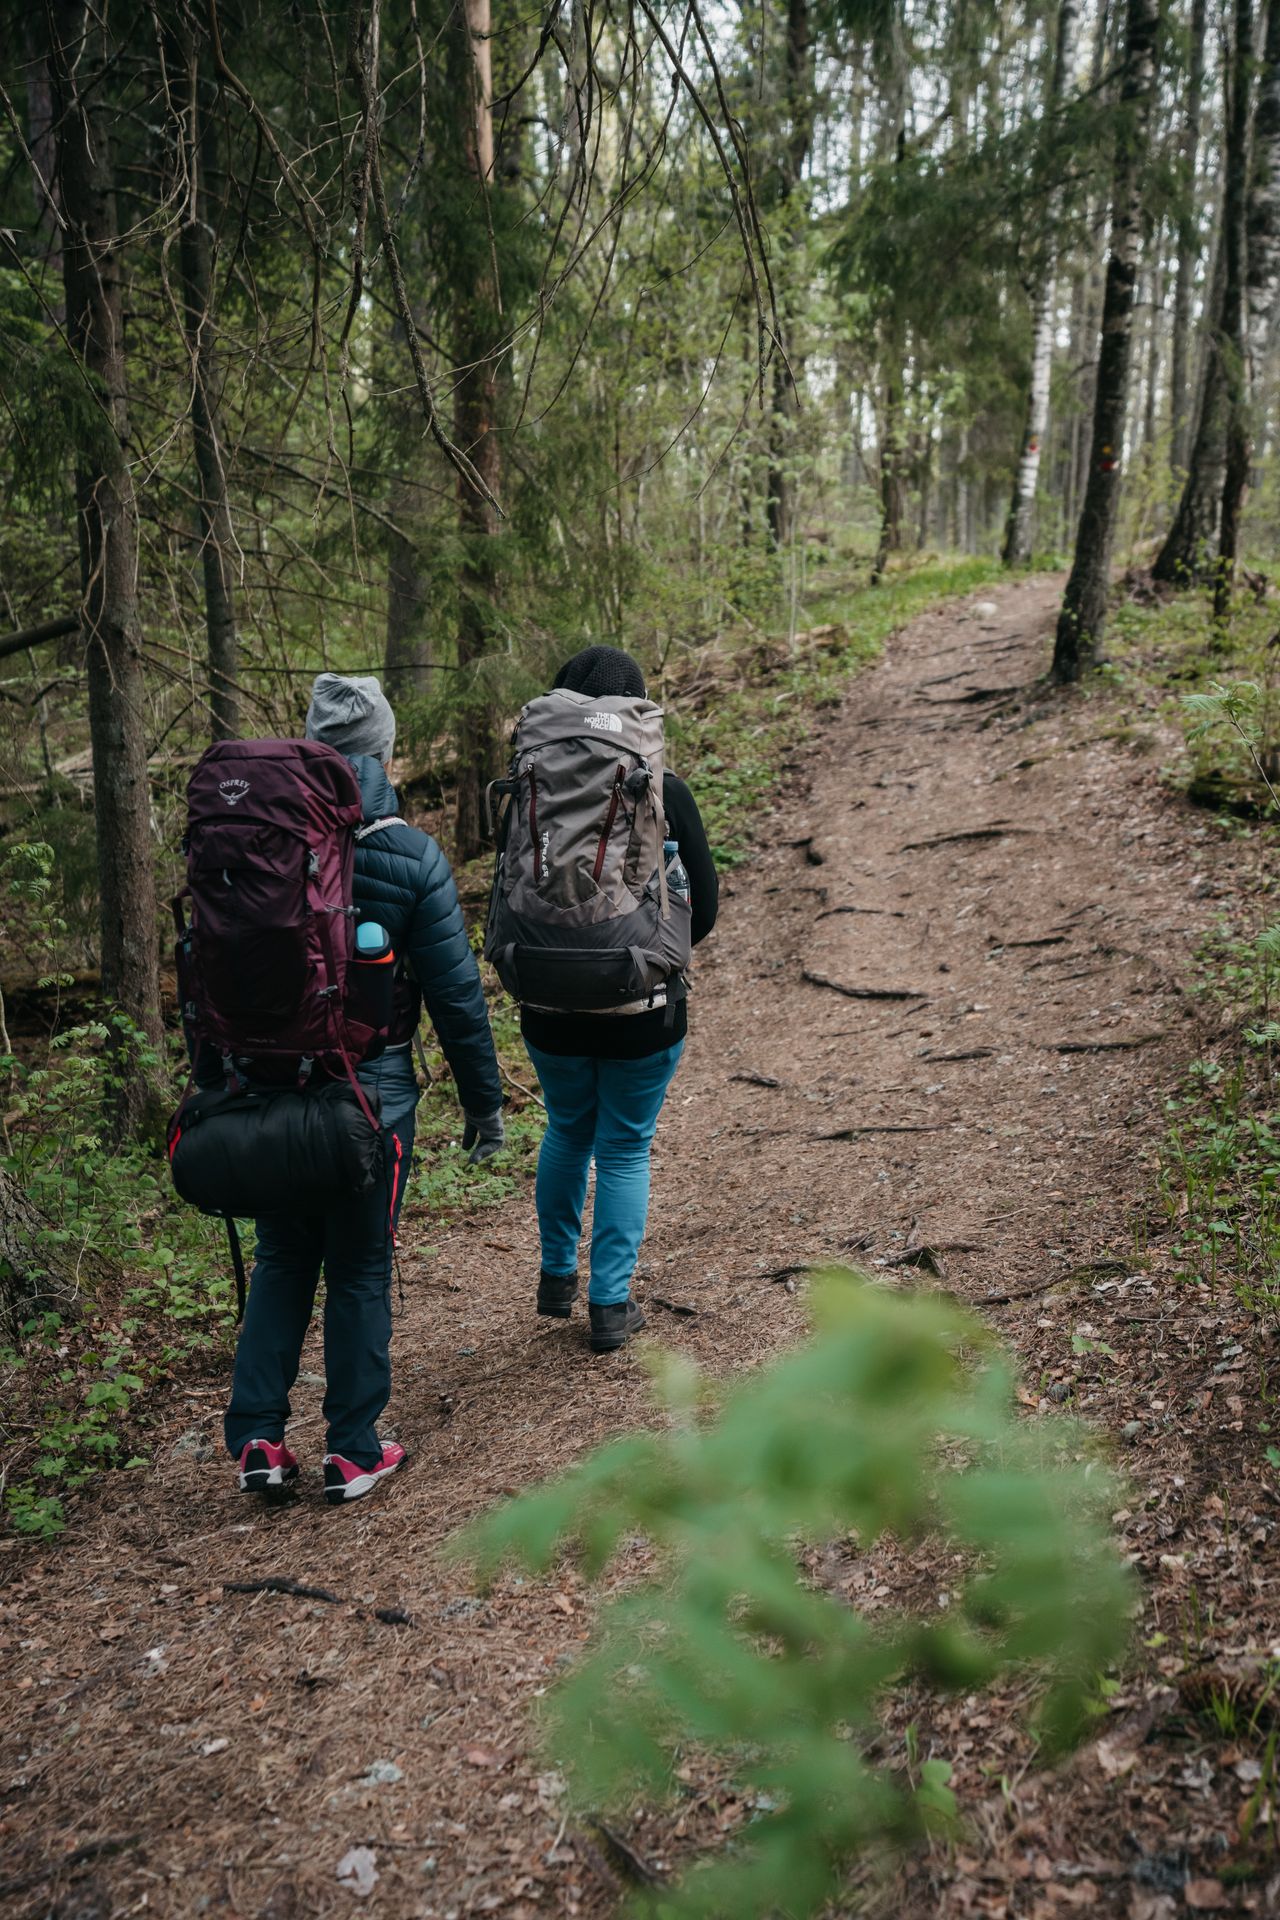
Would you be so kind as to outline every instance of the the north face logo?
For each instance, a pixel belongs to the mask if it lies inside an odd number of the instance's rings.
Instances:
[[[619,734],[623,732],[622,721],[618,715],[602,711],[586,716],[586,724],[593,729]]]
[[[250,789],[250,784],[246,779],[234,778],[220,782],[218,790],[227,805],[234,807],[239,801],[243,799]]]

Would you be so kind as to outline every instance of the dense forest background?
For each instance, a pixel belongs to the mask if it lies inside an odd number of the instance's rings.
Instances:
[[[172,878],[186,768],[210,736],[297,729],[316,669],[382,671],[401,712],[402,762],[429,797],[448,796],[457,854],[481,851],[480,791],[499,760],[503,720],[567,649],[603,637],[636,649],[665,688],[727,632],[795,636],[817,582],[880,577],[918,552],[1001,553],[1009,565],[1073,559],[1053,669],[1070,681],[1097,656],[1114,562],[1150,564],[1174,590],[1209,580],[1226,615],[1240,553],[1265,564],[1278,536],[1273,464],[1274,306],[1280,259],[1280,5],[1014,0],[768,0],[757,10],[570,0],[530,14],[475,0],[353,0],[349,6],[7,0],[0,66],[0,594],[10,636],[0,641],[0,776],[11,839],[53,847],[79,961],[144,1032],[158,1039],[157,899]]]

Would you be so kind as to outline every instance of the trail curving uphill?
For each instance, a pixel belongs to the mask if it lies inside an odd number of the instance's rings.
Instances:
[[[1142,1270],[1118,1257],[1149,1197],[1163,1098],[1197,1048],[1195,1020],[1179,984],[1216,905],[1204,878],[1204,827],[1159,785],[1155,763],[1109,741],[1109,695],[1061,697],[1041,686],[1061,584],[1033,579],[1000,590],[994,615],[956,606],[917,619],[811,737],[751,865],[730,878],[720,928],[699,959],[689,1049],[658,1137],[653,1228],[641,1284],[654,1333],[718,1371],[751,1365],[802,1333],[804,1266],[854,1257],[975,1302],[1016,1346],[1039,1418],[1067,1361],[1083,1411],[1116,1428],[1136,1420],[1128,1546],[1176,1612],[1179,1570],[1162,1565],[1197,1537],[1209,1486],[1247,1483],[1252,1446],[1237,1414],[1213,1393],[1188,1431],[1164,1421],[1210,1333],[1162,1272],[1158,1238]],[[58,1548],[0,1557],[6,1714],[0,1746],[0,1911],[13,1914],[315,1916],[603,1915],[615,1905],[626,1865],[602,1836],[568,1827],[533,1740],[536,1700],[588,1635],[592,1605],[580,1583],[509,1584],[483,1599],[437,1562],[436,1548],[463,1519],[647,1413],[644,1368],[633,1354],[593,1361],[582,1329],[534,1319],[532,1206],[525,1200],[442,1233],[411,1223],[405,1316],[395,1327],[393,1428],[414,1456],[404,1479],[348,1513],[321,1506],[316,1475],[296,1506],[260,1512],[239,1497],[217,1448],[220,1382],[179,1391],[153,1473],[105,1485]],[[1205,1847],[1237,1801],[1180,1779],[1178,1748],[1158,1751],[1163,1816],[1147,1795],[1152,1749],[1111,1771],[1087,1755],[1054,1781],[1036,1773],[1016,1719],[976,1702],[940,1711],[929,1725],[974,1827],[958,1853],[912,1861],[880,1910],[902,1914],[1146,1913],[1134,1864],[1193,1844],[1154,1825],[1181,1810]],[[725,1781],[691,1783],[683,1810],[641,1820],[629,1840],[646,1858],[670,1865],[742,1816]],[[939,1580],[936,1569],[865,1562],[848,1571],[851,1599],[874,1610],[890,1586]],[[292,1443],[316,1465],[322,1433],[318,1376],[303,1373]],[[336,1878],[348,1850],[368,1846],[379,1877],[365,1901]],[[1106,1369],[1072,1360],[1071,1335],[1085,1321],[1117,1356]],[[1118,1704],[1160,1735],[1161,1711],[1142,1678]],[[1215,846],[1212,884],[1219,887],[1257,855]]]

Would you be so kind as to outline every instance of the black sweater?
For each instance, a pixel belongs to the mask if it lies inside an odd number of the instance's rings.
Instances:
[[[614,1059],[643,1058],[675,1045],[687,1033],[687,1002],[682,997],[671,1009],[661,1008],[635,1015],[558,1014],[529,1008],[522,1009],[522,1034],[528,1044],[549,1054]],[[669,771],[664,775],[663,798],[668,838],[678,841],[680,857],[690,880],[691,936],[696,946],[715,926],[718,908],[718,878],[699,811],[689,787]]]

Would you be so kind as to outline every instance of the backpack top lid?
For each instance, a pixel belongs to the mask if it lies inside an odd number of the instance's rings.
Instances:
[[[662,707],[644,696],[582,694],[566,688],[555,688],[523,706],[513,737],[516,753],[594,735],[607,745],[611,743],[652,762],[661,760],[664,737]]]
[[[364,814],[355,769],[342,753],[325,743],[300,738],[218,741],[206,749],[189,778],[188,809],[191,825],[219,819],[252,819],[312,836],[319,830],[358,826]]]

